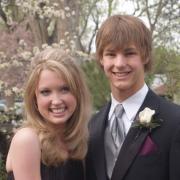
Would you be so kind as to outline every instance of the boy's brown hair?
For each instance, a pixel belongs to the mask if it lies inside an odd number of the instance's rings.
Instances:
[[[129,15],[114,15],[105,20],[98,31],[96,38],[96,53],[98,61],[99,63],[102,58],[104,49],[108,46],[110,45],[114,50],[121,50],[131,45],[135,45],[135,47],[139,50],[142,60],[147,62],[144,67],[145,71],[147,71],[151,69],[152,63],[152,35],[150,31],[149,30],[139,18]]]

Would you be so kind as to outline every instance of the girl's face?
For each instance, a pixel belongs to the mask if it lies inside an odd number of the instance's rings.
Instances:
[[[36,94],[37,105],[39,112],[43,118],[54,125],[60,127],[58,126],[63,127],[66,122],[70,119],[75,110],[77,105],[77,101],[75,97],[70,90],[69,86],[68,85],[57,73],[50,70],[43,70],[40,75],[38,84],[36,89],[35,96]]]

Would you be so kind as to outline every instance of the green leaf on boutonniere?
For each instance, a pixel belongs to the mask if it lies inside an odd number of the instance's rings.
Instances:
[[[153,118],[154,113],[155,115],[155,110],[151,110],[151,109],[146,107],[143,111],[140,112],[138,117],[137,121],[135,121],[132,125],[132,127],[136,127],[137,129],[137,127],[141,129],[149,129],[149,131],[150,131],[155,128],[161,125],[162,121],[162,119],[160,119],[158,120]]]

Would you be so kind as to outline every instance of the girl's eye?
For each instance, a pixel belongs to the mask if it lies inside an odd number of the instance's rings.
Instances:
[[[115,53],[108,52],[104,54],[106,55],[104,56],[111,56],[111,57],[115,56]]]
[[[60,88],[60,90],[63,94],[64,93],[70,92],[70,88],[68,86],[64,86]]]
[[[44,96],[48,96],[50,94],[50,90],[41,90],[40,93],[41,94]]]

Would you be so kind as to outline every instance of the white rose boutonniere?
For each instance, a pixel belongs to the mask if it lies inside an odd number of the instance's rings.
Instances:
[[[142,128],[149,129],[150,131],[154,128],[158,127],[162,121],[163,120],[157,120],[153,118],[154,113],[155,115],[155,110],[149,109],[151,108],[146,107],[144,110],[139,113],[139,115],[138,120],[134,122],[133,127],[138,127],[142,129]]]
[[[139,123],[147,127],[150,125],[152,118],[152,117],[155,113],[155,110],[151,110],[151,109],[146,107],[144,110],[139,113]]]

